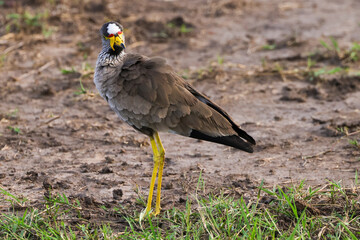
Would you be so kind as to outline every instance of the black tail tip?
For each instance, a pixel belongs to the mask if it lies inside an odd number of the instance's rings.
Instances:
[[[237,126],[238,125],[233,124],[233,128],[237,133],[238,135],[246,140],[248,141],[246,142],[252,143],[250,144],[256,145],[256,141],[248,134],[243,130]]]
[[[253,153],[254,152],[253,148],[250,143],[247,142],[243,140],[237,135],[225,136],[213,137],[200,132],[195,130],[192,130],[190,137],[203,140],[221,144],[233,147],[244,151],[249,153]]]
[[[248,148],[244,149],[240,149],[243,150],[249,153],[253,153],[254,151],[254,150],[249,144]]]

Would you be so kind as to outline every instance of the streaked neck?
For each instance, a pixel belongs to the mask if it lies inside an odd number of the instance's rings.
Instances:
[[[110,67],[121,65],[126,54],[124,50],[120,52],[121,53],[117,55],[111,54],[107,51],[109,50],[102,50],[99,55],[98,57],[97,64],[99,66],[112,66]]]

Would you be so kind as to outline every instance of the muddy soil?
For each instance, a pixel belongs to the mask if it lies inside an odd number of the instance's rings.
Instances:
[[[32,202],[41,201],[49,190],[103,204],[110,203],[128,206],[134,205],[139,192],[146,196],[152,171],[152,153],[148,138],[120,121],[98,94],[92,81],[96,58],[101,46],[98,30],[107,20],[115,20],[124,24],[128,52],[137,52],[145,55],[165,57],[177,72],[221,106],[258,142],[254,153],[250,154],[224,146],[165,133],[161,134],[166,153],[162,198],[164,209],[183,205],[186,198],[194,194],[200,171],[208,189],[234,189],[241,195],[247,196],[256,192],[256,187],[262,179],[266,186],[291,184],[304,180],[310,185],[326,184],[328,180],[340,181],[345,185],[351,185],[360,166],[360,150],[352,140],[360,141],[360,76],[349,72],[359,72],[359,62],[346,60],[321,45],[321,39],[331,46],[330,37],[334,37],[343,52],[360,40],[360,2],[355,0],[338,1],[318,0],[269,1],[265,0],[250,0],[114,1],[60,0],[55,1],[27,0],[19,1],[5,0],[0,10],[0,50],[1,54],[0,84],[0,186],[13,194],[26,197]],[[312,56],[315,69],[343,67],[350,69],[346,74],[329,74],[323,77],[312,77],[308,67],[308,56]],[[38,18],[30,22],[23,17],[27,13]],[[80,91],[80,79],[87,93]],[[18,18],[10,16],[18,13]]]

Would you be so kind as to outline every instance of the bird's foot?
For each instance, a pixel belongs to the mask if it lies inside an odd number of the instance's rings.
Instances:
[[[151,207],[150,209],[146,208],[140,213],[139,219],[140,223],[144,218],[144,217],[148,216],[153,217],[159,215],[160,213],[161,208],[159,207],[160,208],[156,208],[155,211],[151,211]]]
[[[150,214],[151,218],[153,216],[157,216],[160,212],[160,208],[156,208],[155,211],[156,212],[151,212]]]

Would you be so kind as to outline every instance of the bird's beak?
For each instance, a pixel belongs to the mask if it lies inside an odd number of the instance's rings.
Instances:
[[[122,33],[118,35],[115,35],[109,38],[110,40],[110,44],[111,48],[115,51],[114,46],[115,45],[121,46],[123,48],[127,47],[125,46],[124,37],[123,33]]]

